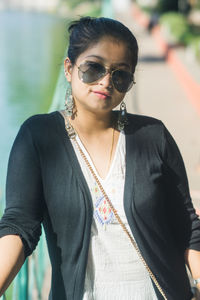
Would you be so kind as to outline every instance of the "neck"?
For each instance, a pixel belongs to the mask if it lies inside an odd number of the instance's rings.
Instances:
[[[80,111],[79,111],[75,117],[70,119],[73,126],[83,133],[87,134],[94,135],[98,134],[112,127],[114,121],[112,112],[110,112],[103,114],[99,115],[95,113],[91,112],[85,112],[85,110],[83,115]]]

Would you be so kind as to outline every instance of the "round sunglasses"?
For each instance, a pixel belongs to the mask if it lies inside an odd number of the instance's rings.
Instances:
[[[99,63],[91,61],[86,61],[79,65],[78,67],[78,74],[81,81],[88,84],[93,83],[97,81],[105,76],[109,73],[110,73],[113,85],[117,91],[121,93],[125,93],[130,90],[133,84],[135,83],[133,73],[121,69],[117,69],[111,70],[105,66]]]

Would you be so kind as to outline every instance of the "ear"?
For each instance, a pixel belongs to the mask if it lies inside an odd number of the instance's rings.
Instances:
[[[72,66],[72,64],[69,58],[67,57],[64,61],[64,65],[65,77],[66,77],[68,82],[71,82]]]

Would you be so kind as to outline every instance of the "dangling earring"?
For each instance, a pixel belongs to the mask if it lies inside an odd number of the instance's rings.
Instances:
[[[126,105],[124,101],[122,101],[120,105],[120,109],[117,122],[117,126],[118,130],[123,130],[125,125],[129,124],[128,123],[127,115],[126,106]]]
[[[66,91],[65,101],[66,115],[68,116],[72,116],[74,107],[74,102],[72,94],[71,84]]]

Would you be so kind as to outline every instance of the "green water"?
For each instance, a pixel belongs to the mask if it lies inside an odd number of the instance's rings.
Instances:
[[[0,203],[3,203],[5,195],[5,188],[6,172],[9,154],[13,141],[21,125],[25,119],[34,114],[47,112],[51,103],[59,71],[62,65],[66,46],[66,28],[68,21],[55,16],[36,13],[10,12],[0,12],[0,115],[0,177]]]

